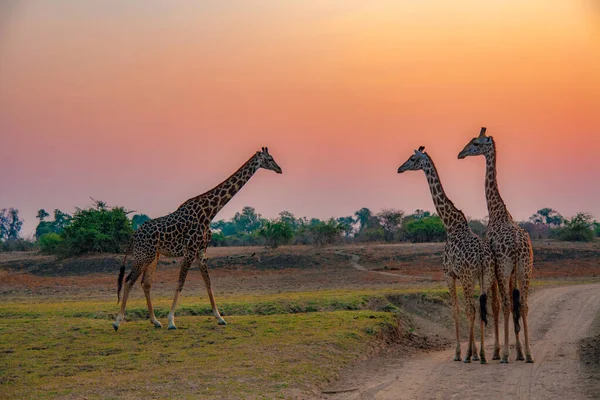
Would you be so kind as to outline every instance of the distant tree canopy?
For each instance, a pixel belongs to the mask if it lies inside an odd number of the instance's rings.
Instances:
[[[39,239],[44,235],[50,233],[54,233],[58,234],[62,233],[65,227],[71,222],[72,216],[57,209],[54,210],[53,215],[54,219],[51,221],[46,221],[45,218],[49,216],[45,209],[40,209],[37,213],[37,218],[39,222],[36,228],[35,235],[36,238]]]
[[[11,208],[7,209],[5,208],[0,210],[0,241],[18,240],[19,236],[23,223],[19,216],[19,209]]]
[[[528,219],[535,224],[540,224],[555,228],[561,226],[565,222],[565,218],[555,210],[551,208],[543,208],[539,210]]]
[[[148,215],[144,214],[135,214],[132,218],[132,227],[134,231],[138,229],[143,223],[151,219]]]

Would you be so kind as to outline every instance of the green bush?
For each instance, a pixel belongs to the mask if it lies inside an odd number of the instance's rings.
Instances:
[[[264,221],[262,228],[258,232],[259,235],[265,238],[266,242],[270,247],[275,248],[280,245],[289,243],[293,237],[293,231],[291,226],[287,222],[274,220],[276,221]]]
[[[59,234],[51,232],[52,233],[47,233],[43,235],[39,238],[38,243],[42,252],[50,254],[58,254],[58,253],[63,242],[63,238]]]
[[[590,214],[584,213],[579,213],[569,221],[565,221],[565,227],[559,228],[557,233],[558,239],[565,241],[592,241],[594,237],[594,223]]]
[[[340,238],[344,228],[343,226],[333,219],[331,219],[327,222],[320,221],[315,223],[308,228],[313,237],[314,242],[319,245],[322,245],[335,242],[336,238]]]
[[[60,235],[63,240],[56,250],[56,254],[63,256],[75,256],[91,252],[120,253],[129,242],[132,236],[133,230],[125,209],[121,207],[108,208],[102,201],[96,201],[95,207],[84,209],[77,209],[69,225],[65,227],[63,231]]]
[[[15,239],[11,239],[3,241],[0,241],[0,252],[21,251],[32,251],[35,247],[35,243],[25,239],[19,238]]]
[[[437,215],[432,215],[409,221],[406,225],[405,228],[407,238],[412,242],[435,242],[444,241],[446,238],[446,231],[442,221]]]

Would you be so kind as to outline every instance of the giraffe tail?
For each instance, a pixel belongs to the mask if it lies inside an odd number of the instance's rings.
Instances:
[[[126,253],[123,261],[123,265],[120,268],[119,276],[118,277],[118,282],[117,293],[118,299],[117,304],[119,304],[121,295],[121,290],[122,288],[126,265],[127,253]]]
[[[486,327],[488,323],[487,314],[487,293],[485,292],[486,288],[484,288],[484,286],[485,276],[484,278],[485,273],[481,273],[479,277],[480,282],[479,283],[481,292],[482,291],[484,292],[479,296],[480,306],[480,316],[482,323],[483,321]]]
[[[520,292],[519,290],[515,288],[512,293],[513,297],[513,317],[515,334],[520,332],[520,325],[519,321],[520,317],[520,310],[521,306],[520,301]]]
[[[487,295],[488,294],[485,293],[481,294],[479,299],[480,301],[480,317],[482,322],[487,326],[488,322],[487,313]]]

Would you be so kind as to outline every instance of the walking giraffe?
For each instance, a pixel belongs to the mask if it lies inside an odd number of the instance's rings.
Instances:
[[[455,207],[453,203],[447,196],[442,186],[436,167],[422,145],[406,162],[399,167],[398,174],[410,170],[423,170],[426,176],[435,207],[446,228],[447,238],[443,260],[444,275],[450,292],[456,335],[455,361],[460,361],[461,357],[459,326],[459,309],[456,290],[456,278],[462,283],[466,307],[466,312],[470,326],[469,331],[469,342],[466,355],[463,361],[468,364],[473,356],[473,361],[477,361],[477,351],[474,336],[474,324],[476,309],[473,295],[475,283],[479,279],[480,289],[480,315],[481,323],[480,363],[485,364],[486,360],[484,347],[485,323],[487,326],[487,294],[491,292],[492,296],[492,307],[495,329],[495,338],[493,359],[499,359],[498,319],[499,307],[495,279],[493,258],[490,248],[480,237],[473,233],[463,212]]]
[[[512,295],[512,308],[516,341],[517,360],[525,360],[529,363],[534,363],[529,340],[528,327],[528,298],[529,288],[533,267],[533,253],[529,234],[522,228],[515,223],[504,202],[499,192],[497,179],[496,160],[496,148],[494,138],[486,135],[486,128],[482,127],[479,136],[470,140],[458,156],[459,160],[471,156],[484,155],[486,160],[485,190],[489,217],[489,221],[486,237],[490,245],[496,261],[496,272],[498,283],[502,298],[504,318],[504,343],[501,362],[508,363],[509,353],[509,317],[511,310],[511,293]],[[525,344],[525,359],[519,336],[520,328],[519,321],[522,315]]]
[[[177,286],[168,319],[168,329],[176,329],[174,314],[188,271],[193,261],[197,260],[208,294],[213,314],[221,325],[227,324],[217,309],[211,286],[206,259],[206,249],[211,239],[210,223],[216,215],[248,181],[260,167],[281,174],[282,170],[269,153],[268,148],[264,147],[257,152],[232,175],[226,180],[209,191],[186,201],[173,213],[146,222],[134,233],[130,250],[133,255],[133,265],[131,271],[125,280],[125,286],[120,311],[113,325],[114,329],[118,330],[120,323],[124,320],[126,304],[130,290],[138,278],[143,273],[142,284],[149,312],[150,320],[156,328],[162,328],[161,323],[156,319],[151,302],[150,293],[153,275],[160,255],[175,257],[183,257]],[[119,275],[117,293],[119,302],[125,268],[125,262],[128,251]]]

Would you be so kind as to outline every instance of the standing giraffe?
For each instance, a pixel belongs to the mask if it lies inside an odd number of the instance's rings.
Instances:
[[[512,308],[516,341],[517,360],[525,360],[529,363],[535,362],[530,349],[528,330],[528,298],[529,288],[533,267],[533,253],[529,234],[515,223],[504,202],[499,192],[497,180],[496,159],[496,148],[494,138],[486,135],[486,128],[482,127],[479,136],[471,140],[458,155],[459,160],[471,156],[484,155],[486,159],[485,191],[489,216],[489,221],[486,237],[490,245],[496,261],[496,272],[499,288],[501,292],[504,317],[504,343],[501,363],[508,363],[509,353],[509,317],[511,310],[511,293],[512,295]],[[520,328],[519,321],[521,315],[523,320],[525,347],[525,359],[519,336]]]
[[[149,311],[150,320],[156,328],[162,328],[161,323],[156,319],[151,302],[150,293],[153,275],[160,255],[175,257],[183,257],[178,282],[168,320],[168,329],[176,329],[174,318],[175,309],[185,281],[187,273],[193,261],[197,260],[205,283],[214,316],[222,326],[226,323],[219,313],[213,296],[206,258],[206,249],[211,239],[210,223],[216,215],[248,181],[260,167],[281,174],[282,170],[269,153],[268,148],[264,147],[257,152],[229,178],[208,192],[192,198],[183,203],[177,210],[168,215],[147,221],[134,233],[130,250],[133,255],[133,265],[131,271],[125,280],[125,287],[120,311],[113,325],[114,329],[118,330],[120,323],[124,320],[126,303],[130,290],[138,278],[143,273],[142,284]],[[128,251],[119,275],[117,292],[119,301],[125,268],[125,262]]]
[[[474,324],[476,309],[473,295],[475,283],[479,279],[480,289],[480,308],[481,328],[480,363],[485,364],[484,338],[485,334],[484,322],[487,326],[487,293],[492,292],[492,306],[495,328],[495,338],[493,359],[499,359],[498,322],[499,305],[495,280],[493,257],[489,246],[479,237],[473,233],[463,212],[457,208],[447,196],[442,186],[436,167],[422,145],[406,162],[399,167],[398,174],[410,170],[423,170],[426,176],[435,207],[446,228],[447,238],[443,260],[444,273],[451,297],[456,336],[455,361],[460,361],[461,357],[459,326],[459,309],[456,291],[456,278],[462,283],[466,307],[466,313],[470,324],[469,333],[469,342],[466,355],[463,362],[470,363],[472,355],[474,361],[478,361],[474,333]]]

